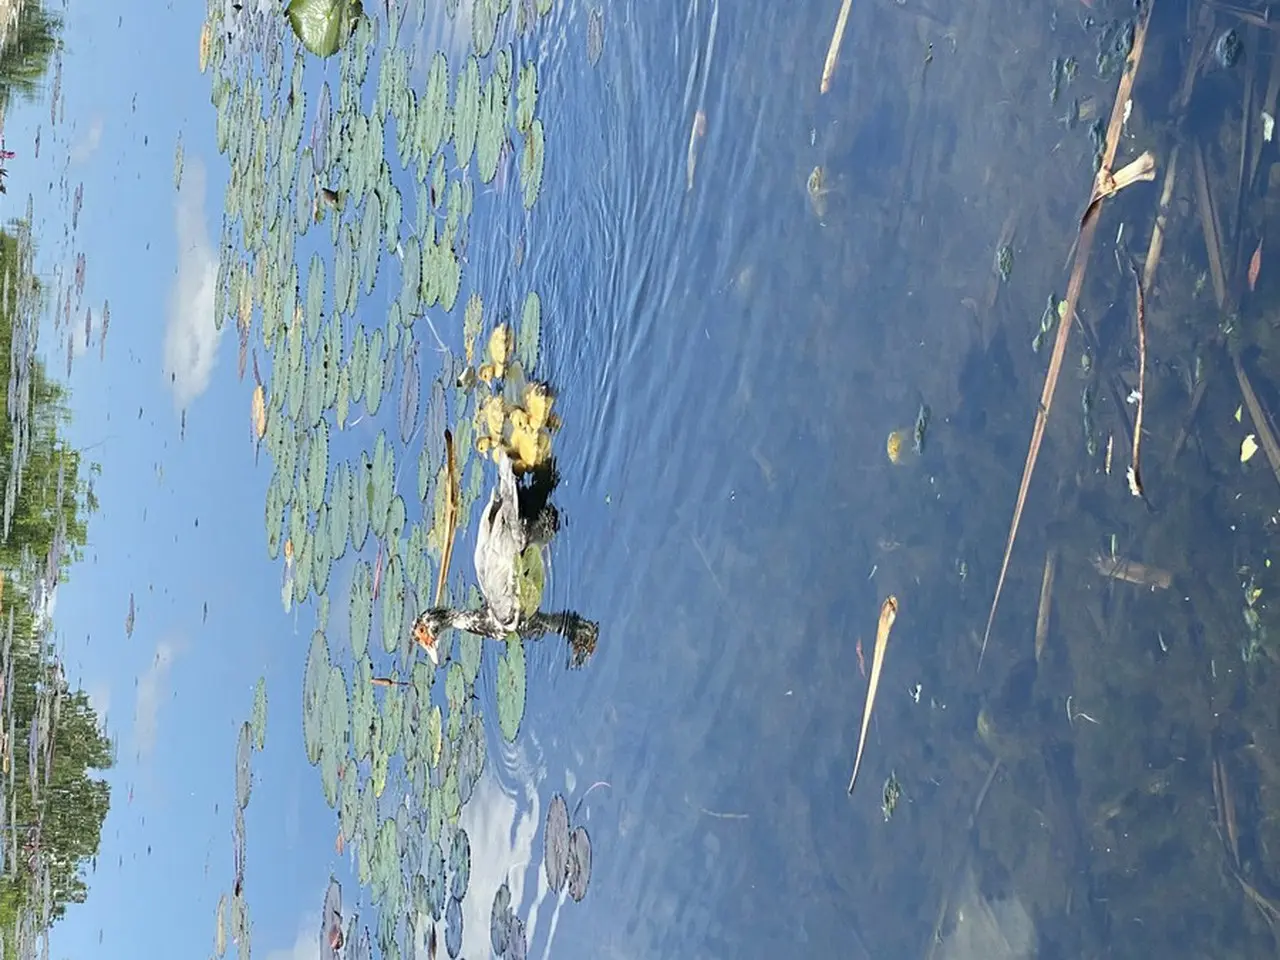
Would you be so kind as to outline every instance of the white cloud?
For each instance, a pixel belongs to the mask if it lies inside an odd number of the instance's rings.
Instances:
[[[294,943],[290,946],[269,951],[266,960],[319,960],[320,952],[320,942],[318,932],[320,928],[320,912],[314,912],[303,916],[300,922]]]
[[[160,706],[168,692],[168,679],[173,662],[179,650],[176,644],[163,640],[158,643],[152,663],[138,680],[134,720],[134,745],[141,758],[147,758],[154,748],[158,727]]]
[[[94,114],[86,131],[73,143],[70,153],[71,162],[78,165],[87,162],[97,151],[101,143],[104,130],[104,121],[102,115]]]
[[[171,292],[164,347],[165,373],[171,376],[177,407],[184,408],[207,388],[214,364],[221,332],[214,325],[214,304],[218,264],[210,239],[205,219],[206,170],[198,157],[188,161],[176,201],[176,226],[178,250],[177,275]]]
[[[486,956],[490,954],[490,916],[494,894],[505,881],[511,892],[511,907],[525,923],[527,941],[532,944],[540,904],[550,894],[540,862],[533,861],[533,844],[543,818],[542,801],[531,771],[523,763],[519,769],[523,804],[505,791],[488,765],[459,819],[470,840],[472,860],[468,895],[463,902],[463,935],[462,956]],[[532,905],[526,905],[525,886],[532,875],[538,887]]]

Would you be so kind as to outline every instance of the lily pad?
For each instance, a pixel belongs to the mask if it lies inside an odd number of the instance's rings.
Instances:
[[[309,762],[318,764],[320,752],[320,740],[323,700],[326,690],[329,663],[325,635],[317,630],[313,634],[305,666],[303,696],[303,720],[304,746]]]
[[[524,369],[533,370],[537,364],[539,351],[541,318],[541,304],[539,295],[532,291],[527,294],[524,302],[517,334],[517,356]]]
[[[548,807],[544,833],[544,870],[550,889],[558,894],[563,887],[568,875],[570,843],[569,814],[564,796],[558,793],[552,797]]]
[[[462,910],[460,901],[456,899],[450,899],[445,910],[445,939],[446,949],[450,958],[457,958],[461,949],[463,926]]]
[[[504,738],[509,742],[514,742],[524,715],[526,695],[526,660],[523,640],[517,637],[508,640],[505,653],[498,662],[497,694],[499,723]]]
[[[468,835],[465,829],[459,828],[454,833],[451,845],[449,860],[449,871],[451,878],[451,895],[455,901],[461,901],[466,895],[469,885],[471,866],[471,849]]]
[[[545,567],[540,546],[532,545],[521,554],[517,575],[519,600],[521,614],[527,617],[536,613],[540,607],[545,586]]]
[[[575,902],[579,902],[585,897],[591,876],[592,856],[590,838],[584,827],[578,825],[570,838],[568,864],[568,888],[570,895]]]
[[[321,915],[320,944],[320,955],[323,960],[337,960],[339,950],[343,943],[341,886],[332,877],[326,891]]]
[[[545,146],[543,125],[540,118],[535,118],[531,124],[525,139],[520,161],[520,181],[525,209],[531,209],[537,201],[540,192],[543,176],[545,158],[544,154]]]
[[[364,657],[367,651],[372,619],[372,571],[367,561],[359,561],[354,567],[349,605],[350,627],[350,639],[353,656],[358,660]]]
[[[509,943],[509,937],[512,920],[511,895],[508,885],[504,882],[497,890],[491,908],[491,923],[490,927],[491,945],[497,955],[502,956],[506,954]]]

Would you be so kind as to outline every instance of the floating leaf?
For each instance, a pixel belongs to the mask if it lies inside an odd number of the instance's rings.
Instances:
[[[227,941],[229,920],[228,911],[228,898],[224,892],[219,898],[216,909],[215,920],[215,953],[220,958],[224,955]]]
[[[522,65],[517,83],[515,122],[517,131],[523,135],[527,135],[534,118],[538,95],[537,69],[535,63],[531,60]]]
[[[492,948],[497,955],[502,956],[507,952],[512,917],[511,896],[508,886],[505,882],[497,889],[491,908],[491,922],[490,931]]]
[[[517,573],[520,610],[524,616],[531,616],[540,609],[545,583],[545,568],[540,547],[535,544],[527,548],[521,556]]]
[[[406,600],[406,591],[402,564],[398,555],[392,555],[386,569],[382,585],[382,641],[384,650],[389,653],[394,653],[400,647],[403,623],[403,613]]]
[[[440,706],[436,704],[432,706],[423,729],[424,743],[427,758],[433,768],[438,768],[444,743],[443,738],[443,718]]]
[[[464,731],[458,753],[458,772],[459,794],[461,802],[465,804],[469,801],[484,769],[487,757],[486,737],[482,720],[478,713],[471,712]]]
[[[332,807],[336,807],[339,794],[339,772],[348,754],[347,740],[350,728],[350,714],[347,696],[347,687],[340,668],[332,665],[328,673],[320,736],[321,753],[320,764],[322,786],[327,803]]]
[[[463,922],[461,904],[458,899],[450,899],[445,911],[445,939],[446,949],[450,958],[457,958],[460,951],[462,942]],[[478,6],[483,4],[485,0],[479,0]]]
[[[308,270],[307,291],[305,306],[306,336],[308,340],[313,342],[318,339],[325,294],[325,273],[323,261],[318,253],[314,253]]]
[[[319,763],[322,710],[328,676],[328,653],[324,634],[318,630],[313,633],[305,668],[303,695],[303,720],[304,746],[309,761],[313,764]]]
[[[542,120],[535,117],[525,138],[520,165],[520,181],[525,209],[531,209],[538,199],[541,187],[543,175],[545,146]]]
[[[253,427],[256,437],[260,440],[265,436],[267,425],[265,394],[263,385],[259,383],[255,387],[252,397],[251,410],[251,415]]]
[[[526,932],[523,920],[513,915],[510,919],[507,951],[505,955],[506,960],[526,960],[527,947]]]
[[[433,843],[428,856],[426,868],[426,874],[429,906],[432,917],[437,921],[441,919],[446,905],[447,889],[445,878],[445,862],[439,843]]]
[[[349,464],[340,463],[335,465],[330,483],[329,512],[329,552],[335,560],[342,557],[345,552],[350,528],[350,488],[351,476]]]
[[[370,524],[375,534],[380,538],[385,536],[387,520],[394,491],[395,464],[393,447],[387,438],[385,431],[380,431],[375,440],[373,458],[369,466],[370,492]]]
[[[492,48],[496,33],[499,14],[499,0],[475,0],[472,11],[472,42],[476,55],[483,57],[487,55]]]
[[[504,738],[509,742],[514,742],[524,715],[526,694],[526,661],[523,641],[517,637],[508,640],[505,653],[500,659],[498,665],[497,692],[499,723]]]
[[[449,67],[445,55],[437,50],[428,71],[424,97],[420,104],[419,145],[425,158],[429,158],[437,153],[444,139],[448,118]]]
[[[264,748],[265,742],[267,711],[267,698],[265,678],[260,676],[255,686],[253,709],[251,717],[251,725],[256,747],[260,751]]]
[[[367,561],[359,561],[354,568],[349,604],[350,628],[350,637],[353,656],[358,660],[364,657],[367,650],[372,617],[372,571]]]
[[[569,893],[575,902],[580,902],[585,896],[591,875],[592,857],[590,838],[584,827],[578,826],[574,830],[569,843],[568,871],[567,882]]]
[[[524,369],[533,370],[537,365],[539,349],[541,318],[541,304],[539,295],[531,290],[526,296],[523,307],[517,337],[517,356]]]
[[[400,435],[403,443],[408,444],[415,430],[420,402],[420,374],[418,365],[416,348],[411,348],[406,358],[403,372],[399,414]]]
[[[570,840],[569,815],[566,802],[563,796],[557,792],[552,798],[548,807],[544,835],[544,868],[547,881],[552,892],[559,893],[568,877]]]
[[[331,878],[325,894],[321,916],[320,943],[320,956],[326,960],[337,960],[339,950],[343,944],[341,887],[336,880]]]
[[[480,102],[480,84],[479,65],[475,56],[469,56],[457,79],[453,110],[453,135],[455,150],[455,163],[460,168],[464,168],[469,164],[474,150],[478,127]]]

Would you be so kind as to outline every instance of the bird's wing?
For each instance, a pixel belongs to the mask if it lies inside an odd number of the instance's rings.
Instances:
[[[519,517],[515,476],[505,452],[499,452],[499,481],[493,491],[481,519],[475,549],[475,566],[479,587],[495,618],[506,629],[514,629],[519,619],[519,603],[516,571],[518,558],[523,549],[523,530]]]

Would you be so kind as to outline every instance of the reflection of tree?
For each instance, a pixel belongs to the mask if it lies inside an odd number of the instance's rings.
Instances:
[[[29,225],[17,223],[13,231],[0,231],[0,415],[0,472],[7,480],[0,494],[8,518],[7,531],[0,524],[0,637],[13,625],[9,662],[0,664],[0,678],[10,671],[0,702],[0,754],[5,765],[0,787],[6,790],[0,833],[4,870],[0,878],[0,929],[6,957],[18,955],[21,928],[30,932],[62,916],[67,903],[82,902],[87,894],[85,867],[96,854],[111,795],[106,781],[92,775],[113,765],[112,748],[84,691],[69,688],[47,636],[48,625],[40,604],[45,592],[58,582],[86,543],[88,515],[97,509],[89,478],[96,472],[64,438],[70,415],[64,386],[51,380],[34,352],[34,333],[46,302],[33,272]]]
[[[29,99],[36,95],[53,56],[60,46],[61,16],[47,11],[39,0],[28,0],[20,4],[16,20],[5,36],[0,51],[0,109],[7,108],[12,95],[16,94]]]

